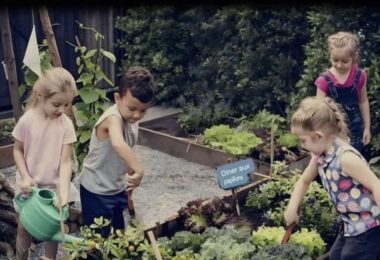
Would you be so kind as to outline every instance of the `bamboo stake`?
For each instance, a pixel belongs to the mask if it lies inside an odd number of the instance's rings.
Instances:
[[[11,31],[9,21],[9,15],[7,6],[0,8],[0,20],[1,34],[3,46],[4,53],[5,67],[5,73],[9,88],[13,110],[14,116],[17,122],[19,118],[20,118],[23,112],[22,109],[20,99],[18,92],[18,84],[17,73],[16,69],[14,52],[13,47]]]
[[[53,66],[56,67],[63,67],[62,64],[59,53],[55,38],[54,31],[53,31],[47,8],[46,6],[41,6],[39,9],[40,18],[42,25],[47,41],[48,46],[52,61]],[[70,104],[67,110],[67,113],[70,118],[73,122],[75,129],[77,125],[74,114],[72,104]]]
[[[57,184],[57,188],[58,206],[60,218],[61,237],[61,241],[64,246],[65,243],[65,234],[64,219],[62,205],[62,199],[60,193],[60,184]],[[66,255],[66,250],[63,249],[63,251],[62,249],[64,260]]]
[[[273,168],[274,152],[274,119],[272,119],[271,126],[271,146],[270,163],[270,177],[272,177]]]
[[[42,26],[46,36],[48,44],[48,47],[51,55],[53,66],[58,67],[62,67],[62,65],[57,46],[53,30],[51,24],[47,8],[46,6],[41,6],[39,9],[40,21],[41,19]]]
[[[153,230],[149,230],[147,233],[150,240],[153,251],[157,260],[162,260],[162,256],[161,255],[157,244],[156,241],[155,237],[152,231]]]

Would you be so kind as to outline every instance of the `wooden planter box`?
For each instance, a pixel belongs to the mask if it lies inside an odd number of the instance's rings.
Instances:
[[[179,219],[179,215],[176,214],[162,222],[158,222],[155,226],[147,227],[144,231],[146,237],[148,237],[147,233],[152,231],[156,238],[166,236],[171,237],[177,232],[181,230],[185,230],[182,223]],[[237,189],[236,194],[239,205],[243,205],[249,192],[257,188],[262,184],[270,179],[263,176],[254,175],[253,181],[248,185]],[[235,200],[232,194],[222,197],[222,200],[233,205]],[[316,258],[316,260],[327,260],[329,252],[327,252],[322,255]]]
[[[3,168],[11,166],[15,164],[15,162],[13,156],[13,144],[8,144],[10,145],[6,145],[0,146],[0,168]]]
[[[182,129],[176,123],[179,113],[147,121],[140,123],[139,130],[139,144],[145,146],[164,152],[173,156],[179,157],[197,163],[208,166],[212,168],[216,168],[221,165],[241,159],[237,157],[215,149],[202,145],[197,144],[192,140],[185,137],[178,137],[174,135]],[[294,168],[304,169],[307,165],[310,159],[306,154],[289,163],[289,169],[296,169]],[[253,158],[256,166],[256,171],[262,173],[266,173],[270,171],[270,164]],[[170,124],[170,130],[168,127]]]

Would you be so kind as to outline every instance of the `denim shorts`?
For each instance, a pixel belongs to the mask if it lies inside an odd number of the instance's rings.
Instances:
[[[339,234],[335,242],[330,251],[330,260],[375,260],[380,259],[380,225],[356,236],[349,237],[345,237]]]
[[[86,189],[81,185],[80,188],[80,194],[82,209],[82,213],[83,217],[84,225],[89,226],[94,223],[94,218],[102,217],[111,221],[111,226],[115,229],[124,229],[125,227],[123,212],[127,207],[128,203],[127,192],[123,191],[117,194],[113,195],[104,195],[96,194],[91,192]],[[107,237],[110,231],[110,227],[107,227],[101,230],[96,231],[101,233],[103,237]]]

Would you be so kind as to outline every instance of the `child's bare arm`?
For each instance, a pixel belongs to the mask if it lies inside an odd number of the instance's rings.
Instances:
[[[361,113],[363,120],[364,127],[363,132],[363,140],[362,140],[364,144],[365,145],[369,144],[371,139],[371,135],[370,130],[371,126],[370,117],[370,110],[367,92],[366,87],[366,85],[364,85],[361,91],[360,98],[361,96],[359,105]]]
[[[72,173],[72,145],[70,144],[64,144],[62,150],[60,163],[59,170],[59,186],[57,190],[59,191],[59,195],[61,200],[61,206],[65,206],[68,202],[69,194],[70,184]]]
[[[317,169],[317,157],[313,155],[308,165],[296,183],[295,187],[293,191],[286,211],[284,215],[286,225],[289,225],[293,223],[298,221],[298,216],[297,212],[302,200],[306,193],[310,184],[315,178],[318,172]]]
[[[123,137],[123,128],[121,119],[115,116],[111,116],[106,119],[107,121],[109,137],[113,148],[119,157],[123,159],[127,164],[134,172],[136,174],[140,176],[140,180],[143,175],[143,167],[141,163],[137,159],[132,149],[125,141]]]
[[[342,170],[347,174],[357,181],[370,191],[372,192],[375,201],[378,207],[380,207],[380,181],[377,177],[360,157],[350,151],[345,151],[342,156]]]
[[[34,184],[34,183],[27,170],[23,149],[23,144],[20,140],[15,139],[13,151],[13,154],[17,169],[20,174],[22,179],[21,182],[21,190],[23,193],[27,193],[31,192],[31,188]]]

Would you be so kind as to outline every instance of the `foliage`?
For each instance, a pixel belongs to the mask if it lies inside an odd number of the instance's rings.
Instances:
[[[274,172],[273,179],[263,184],[257,189],[250,191],[246,199],[246,206],[264,213],[270,224],[281,226],[284,222],[283,216],[288,202],[296,182],[300,176],[299,171],[290,171],[292,176],[287,176]],[[334,231],[338,226],[338,215],[333,205],[327,192],[316,182],[312,182],[305,197],[300,209],[300,226],[312,229],[316,229],[324,238],[330,242],[336,235]]]
[[[38,79],[38,75],[31,70],[25,65],[23,65],[22,68],[24,71],[24,78],[25,82],[21,84],[20,85],[18,89],[19,94],[22,100],[23,101],[24,101],[31,90],[34,84],[37,80]],[[39,47],[39,54],[41,65],[41,72],[45,71],[45,70],[50,68],[54,66],[52,65],[51,60],[51,55],[50,55],[46,39],[43,39],[42,43]]]
[[[86,27],[82,24],[78,22],[80,29],[87,30],[94,33],[94,38],[97,44],[97,49],[87,49],[87,47],[81,45],[78,40],[75,44],[67,42],[74,47],[74,49],[78,56],[77,57],[76,62],[78,66],[78,71],[79,77],[76,82],[78,87],[80,100],[76,104],[76,117],[78,122],[77,133],[78,142],[75,145],[76,152],[79,163],[79,169],[80,169],[84,158],[87,154],[92,131],[97,120],[100,116],[109,106],[109,101],[104,90],[99,87],[100,83],[104,82],[110,86],[114,85],[112,81],[105,75],[101,67],[103,58],[115,63],[116,59],[115,56],[102,48],[102,41],[105,37],[94,29]]]
[[[296,147],[299,145],[299,141],[296,135],[295,135],[291,133],[285,133],[281,135],[280,136],[278,139],[279,144],[287,148]]]
[[[290,236],[289,244],[295,244],[304,246],[306,248],[308,255],[315,257],[319,256],[323,254],[325,250],[325,243],[317,232],[313,230],[309,230],[303,227],[300,231],[297,231]],[[276,245],[280,244],[283,237],[285,233],[285,229],[282,227],[270,227],[261,226],[257,230],[252,232],[252,238],[253,244],[259,248],[263,248],[269,245]]]
[[[218,197],[214,197],[206,200],[198,199],[187,202],[186,206],[181,208],[178,212],[180,220],[184,223],[184,227],[188,230],[197,233],[203,232],[207,227],[211,226],[220,227],[229,221],[233,215],[233,210],[232,206],[224,201]]]
[[[262,259],[271,260],[285,260],[283,259],[292,260],[311,260],[313,259],[308,253],[305,247],[300,245],[290,244],[286,244],[284,245],[275,245],[267,246],[265,247],[252,257],[251,256],[250,260],[264,260]]]
[[[232,107],[233,116],[249,115],[260,109],[265,108],[283,115],[288,101],[301,72],[304,55],[302,47],[308,39],[305,11],[306,7],[251,7],[236,6],[177,7],[171,6],[150,7],[140,6],[128,8],[123,16],[117,17],[115,26],[123,34],[117,42],[117,47],[125,54],[122,60],[123,66],[142,65],[150,68],[157,77],[158,87],[157,100],[159,104],[165,103],[175,106],[183,107],[190,106],[199,107],[205,99],[210,102],[206,105],[212,112],[219,103]],[[205,121],[215,119],[206,117]],[[214,113],[204,113],[211,116]]]
[[[13,139],[12,132],[14,128],[15,124],[15,120],[13,119],[8,119],[10,120],[5,120],[0,122],[0,145],[3,144],[8,144],[13,143]]]
[[[213,148],[220,149],[232,155],[240,156],[249,155],[251,154],[255,147],[262,143],[262,140],[252,133],[240,131],[240,132],[235,131],[227,125],[217,125],[210,128],[207,128],[204,132],[204,143],[209,146]]]
[[[110,236],[104,238],[98,233],[95,231],[101,229],[110,225],[110,221],[102,217],[94,219],[94,224],[91,224],[89,227],[85,226],[81,227],[80,231],[80,235],[87,241],[89,245],[94,245],[89,250],[81,245],[76,243],[72,244],[66,244],[65,246],[70,255],[70,259],[86,259],[90,256],[94,259],[104,260],[113,259],[142,259],[143,255],[151,250],[149,243],[144,237],[144,225],[135,219],[133,219],[127,227],[125,232],[111,228]]]
[[[184,105],[183,112],[179,115],[178,122],[181,128],[190,133],[195,131],[200,127],[208,127],[221,122],[227,118],[232,114],[231,109],[223,103],[216,103],[212,106],[209,105],[210,101],[205,99],[199,106],[195,106],[190,104]]]
[[[286,121],[286,119],[279,115],[274,114],[264,109],[262,110],[261,110],[253,116],[251,117],[244,117],[239,120],[241,121],[237,129],[239,131],[247,131],[254,132],[258,130],[264,130],[270,133],[272,129],[272,123],[273,125],[273,129],[274,133],[278,135],[282,133],[285,127]]]

